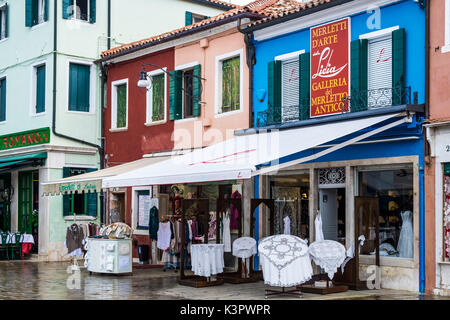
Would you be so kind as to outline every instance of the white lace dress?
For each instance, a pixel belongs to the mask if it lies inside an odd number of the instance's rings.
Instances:
[[[271,286],[284,287],[290,287],[299,285],[311,279],[313,272],[306,242],[300,238],[292,235],[277,235],[267,237],[261,240],[258,249],[260,256],[260,261],[263,271],[264,283]]]
[[[413,256],[414,235],[413,231],[412,212],[410,211],[401,211],[402,222],[402,226],[397,247],[397,251],[399,252],[399,257],[408,258],[412,258]]]
[[[228,210],[226,214],[224,214],[222,222],[223,224],[223,236],[224,252],[230,252],[232,251],[231,244],[230,225],[230,217],[229,212]]]

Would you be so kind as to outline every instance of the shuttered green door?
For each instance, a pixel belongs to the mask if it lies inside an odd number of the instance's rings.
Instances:
[[[299,120],[304,120],[309,119],[310,115],[310,52],[299,55],[299,60],[300,75],[299,84]]]
[[[6,79],[0,79],[0,121],[5,121],[6,119]]]
[[[32,171],[28,171],[24,172],[20,172],[18,177],[19,181],[19,186],[18,203],[19,207],[18,218],[18,231],[30,234],[32,233],[31,217],[32,209],[32,197],[33,193],[32,186]]]
[[[63,195],[63,216],[67,216],[71,215],[73,211],[71,197],[73,196],[71,195]],[[63,178],[65,178],[69,177],[70,173],[70,168],[66,167],[64,167],[63,170]]]
[[[69,73],[70,71],[69,80],[69,110],[72,111],[89,112],[90,106],[90,66],[71,63]]]
[[[268,63],[268,124],[281,123],[281,65],[281,61],[272,61]]]
[[[392,65],[392,82],[393,90],[392,101],[392,105],[400,105],[405,103],[405,30],[404,28],[393,31],[392,36],[392,55],[393,60]]]
[[[45,111],[45,81],[46,77],[45,72],[46,67],[44,65],[36,68],[36,113],[46,112]]]
[[[182,71],[176,70],[169,73],[170,78],[169,85],[169,119],[173,120],[182,119]]]

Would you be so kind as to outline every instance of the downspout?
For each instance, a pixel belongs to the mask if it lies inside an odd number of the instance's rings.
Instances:
[[[60,133],[56,131],[56,117],[57,103],[56,99],[57,93],[57,47],[58,49],[57,42],[57,25],[58,21],[57,16],[58,7],[57,5],[58,1],[54,0],[54,36],[53,43],[54,41],[53,48],[53,93],[52,97],[53,101],[52,124],[52,131],[54,135],[63,138],[70,140],[90,146],[95,148],[98,150],[100,159],[100,168],[104,167],[103,166],[103,150],[102,146],[79,139],[66,135]]]

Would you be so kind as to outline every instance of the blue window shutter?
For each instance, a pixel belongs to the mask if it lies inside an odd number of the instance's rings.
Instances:
[[[27,27],[31,27],[33,24],[32,19],[33,21],[33,1],[31,0],[26,0],[25,5],[25,24]]]
[[[193,83],[193,116],[196,117],[200,116],[201,112],[201,103],[200,105],[201,97],[201,65],[195,65],[193,68],[193,76],[194,74]]]
[[[44,21],[48,21],[49,7],[49,2],[50,1],[46,0],[44,2]]]
[[[68,19],[72,17],[73,13],[73,0],[63,0],[62,12],[63,14],[63,19]],[[58,0],[53,0],[56,1]]]
[[[90,14],[89,12],[90,18],[90,23],[95,23],[96,21],[96,0],[90,0]]]
[[[45,111],[45,86],[46,76],[45,72],[46,70],[46,66],[44,65],[36,68],[36,113],[46,112]]]
[[[72,195],[63,195],[63,216],[67,216],[71,215],[71,201]],[[69,177],[70,172],[70,168],[66,167],[64,167],[63,170],[63,178]]]
[[[96,192],[92,193],[88,193],[85,195],[87,198],[87,215],[95,217],[97,216],[98,200],[98,193]],[[95,169],[89,168],[91,169],[87,169],[87,173],[95,171],[97,171],[97,169]]]
[[[5,11],[5,37],[8,38],[9,36],[9,4],[6,4]]]
[[[185,14],[185,26],[191,25],[192,23],[192,12],[186,11]]]

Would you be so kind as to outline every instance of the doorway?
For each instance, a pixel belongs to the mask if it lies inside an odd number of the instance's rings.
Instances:
[[[319,189],[319,208],[322,219],[322,227],[325,240],[330,240],[337,241],[345,245],[345,188],[328,188],[324,189]]]

